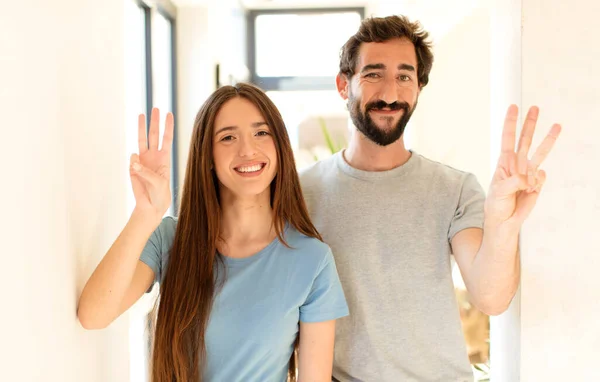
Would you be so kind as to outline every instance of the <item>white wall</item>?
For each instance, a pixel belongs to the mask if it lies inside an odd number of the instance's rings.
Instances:
[[[489,49],[490,33],[490,0],[466,0],[457,3],[437,0],[419,1],[405,0],[397,2],[373,2],[367,9],[367,16],[386,16],[394,14],[406,15],[413,21],[418,20],[430,34],[433,45],[434,61],[429,83],[422,91],[417,108],[406,133],[406,139],[416,151],[434,160],[440,161],[456,168],[474,173],[486,191],[489,184],[490,174],[488,162],[490,146],[490,53]]]
[[[214,43],[209,33],[209,19],[210,11],[209,6],[178,7],[177,16],[177,60],[178,114],[175,118],[178,137],[178,145],[179,159],[178,157],[180,189],[184,179],[191,134],[195,117],[201,105],[215,88],[215,62],[213,45]]]
[[[2,86],[0,92],[3,177],[1,190],[3,203],[2,236],[3,275],[0,279],[2,310],[0,317],[0,381],[116,382],[129,380],[127,319],[123,317],[103,332],[88,332],[82,329],[76,318],[76,302],[87,278],[126,220],[127,168],[124,127],[124,93],[123,0],[108,0],[101,3],[64,0],[50,2],[37,0],[24,2],[13,1],[0,12],[0,73]]]
[[[561,122],[565,128],[554,151],[545,164],[548,174],[548,181],[537,208],[523,229],[522,289],[521,302],[521,381],[585,381],[600,380],[600,370],[597,363],[600,346],[600,251],[600,172],[598,168],[600,160],[600,74],[598,67],[600,48],[597,39],[600,34],[600,2],[589,0],[578,0],[567,2],[556,0],[522,0],[522,88],[523,106],[539,104],[541,111],[537,144],[553,122]]]
[[[215,66],[218,62],[221,66],[221,82],[227,79],[227,73],[240,77],[246,74],[243,64],[245,60],[245,20],[244,11],[237,0],[224,0],[219,2],[212,2],[208,4],[187,5],[183,1],[177,11],[178,91],[178,114],[176,118],[178,133],[180,188],[183,183],[191,135],[196,114],[206,99],[216,88]]]

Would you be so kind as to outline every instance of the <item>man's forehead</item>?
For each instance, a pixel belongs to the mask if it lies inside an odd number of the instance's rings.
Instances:
[[[356,71],[360,71],[363,66],[382,63],[387,66],[392,65],[394,68],[401,64],[411,64],[416,67],[417,63],[415,48],[413,43],[409,40],[405,38],[389,40],[384,42],[376,42],[362,43],[359,49]]]

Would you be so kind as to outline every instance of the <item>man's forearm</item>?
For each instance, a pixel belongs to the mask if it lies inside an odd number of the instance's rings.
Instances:
[[[520,276],[520,264],[518,244],[519,240],[519,231],[505,226],[497,226],[489,225],[484,227],[482,244],[474,260],[472,267],[472,274],[474,278],[470,286],[469,291],[479,309],[490,315],[498,315],[507,309],[515,294],[519,284]]]

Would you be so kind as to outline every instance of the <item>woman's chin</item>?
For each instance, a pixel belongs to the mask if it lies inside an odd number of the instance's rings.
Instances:
[[[233,189],[227,189],[226,195],[227,199],[240,200],[254,200],[263,198],[268,201],[270,197],[270,189],[269,185],[260,185],[242,185]]]

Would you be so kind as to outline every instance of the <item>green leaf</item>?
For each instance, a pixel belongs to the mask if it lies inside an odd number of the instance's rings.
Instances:
[[[327,146],[332,154],[336,154],[335,153],[340,150],[336,147],[326,126],[325,120],[321,117],[318,117],[319,121]]]

